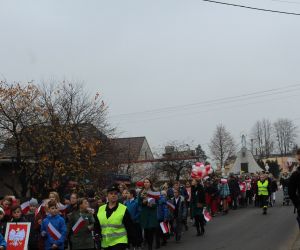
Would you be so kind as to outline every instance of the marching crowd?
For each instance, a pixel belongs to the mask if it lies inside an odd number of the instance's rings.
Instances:
[[[75,192],[64,196],[62,200],[56,191],[50,192],[48,198],[39,202],[34,198],[22,203],[13,196],[6,196],[1,199],[0,208],[0,249],[5,249],[6,245],[4,238],[7,222],[30,222],[31,226],[28,245],[28,249],[99,249],[125,249],[129,246],[137,249],[146,246],[149,250],[163,246],[173,237],[176,242],[180,242],[183,231],[189,230],[188,221],[192,220],[198,237],[205,233],[205,223],[218,214],[226,215],[231,208],[233,210],[251,205],[263,207],[263,214],[266,214],[268,206],[273,206],[276,200],[277,180],[270,174],[263,172],[259,174],[249,174],[238,176],[232,174],[227,178],[211,175],[199,180],[193,179],[183,184],[177,181],[172,184],[165,183],[159,188],[155,189],[150,179],[145,178],[141,185],[130,189],[123,183],[111,186],[103,191],[103,197],[99,197],[91,190],[81,197]],[[288,177],[284,174],[280,181],[284,188],[284,193]]]

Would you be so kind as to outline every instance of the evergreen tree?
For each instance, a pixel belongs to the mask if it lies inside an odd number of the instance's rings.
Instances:
[[[206,162],[206,161],[208,157],[207,157],[205,152],[202,148],[200,144],[196,147],[195,151],[196,149],[196,155],[199,157],[201,161]]]

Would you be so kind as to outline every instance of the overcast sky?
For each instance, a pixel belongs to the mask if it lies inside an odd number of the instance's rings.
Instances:
[[[217,123],[223,123],[239,143],[241,133],[245,133],[250,137],[250,130],[256,120],[267,118],[274,121],[278,118],[290,118],[300,125],[300,16],[276,14],[214,4],[196,0],[163,0],[159,1],[125,0],[113,1],[87,0],[15,1],[1,1],[0,14],[0,77],[12,81],[29,81],[33,80],[37,83],[51,78],[84,81],[87,90],[93,93],[100,92],[109,107],[110,121],[117,127],[121,137],[134,136],[146,136],[153,149],[174,140],[199,143],[206,149]],[[300,13],[300,0],[287,1],[261,0],[226,0],[227,2],[236,3],[257,7]],[[173,109],[163,109],[168,107],[176,107]]]

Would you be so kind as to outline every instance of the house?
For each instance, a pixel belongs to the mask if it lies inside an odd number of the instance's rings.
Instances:
[[[134,182],[138,181],[148,176],[149,178],[149,172],[153,171],[152,170],[153,162],[155,160],[153,154],[146,138],[147,137],[130,137],[126,138],[116,138],[111,140],[112,146],[115,151],[114,156],[116,165],[118,165],[119,173],[127,175],[126,174],[131,176],[131,181]]]

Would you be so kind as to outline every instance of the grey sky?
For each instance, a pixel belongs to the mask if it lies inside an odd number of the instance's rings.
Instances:
[[[299,98],[300,88],[277,95],[211,106],[200,105],[175,112],[167,112],[121,117],[116,115],[199,102],[271,89],[300,83],[300,16],[293,16],[254,11],[212,4],[197,0],[179,1],[175,0],[147,1],[138,0],[124,1],[77,0],[63,1],[59,0],[43,1],[10,1],[1,1],[0,14],[1,43],[0,50],[0,75],[11,81],[47,80],[51,78],[84,81],[87,88],[91,93],[100,92],[110,107],[111,122],[116,125],[123,136],[146,136],[150,144],[154,148],[173,140],[201,143],[206,148],[217,123],[223,123],[239,142],[242,131],[248,134],[250,129],[256,120],[266,117],[273,121],[282,117],[295,119],[296,124],[300,124]],[[241,1],[227,0],[233,3],[300,13],[300,1],[280,2],[269,0],[249,0]]]

